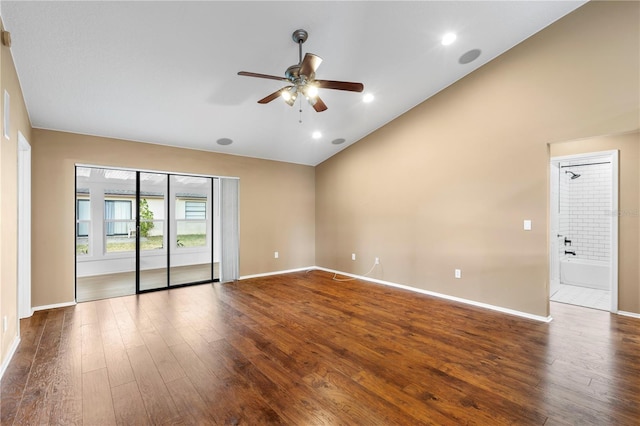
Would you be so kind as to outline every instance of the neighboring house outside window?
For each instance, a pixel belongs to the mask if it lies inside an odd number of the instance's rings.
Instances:
[[[185,201],[185,219],[204,220],[206,219],[206,202],[202,201]]]

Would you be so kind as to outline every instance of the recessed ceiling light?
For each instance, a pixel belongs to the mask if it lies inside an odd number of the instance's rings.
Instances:
[[[369,93],[367,93],[363,95],[363,102],[368,103],[372,102],[374,99],[374,98],[373,94]]]
[[[447,33],[442,37],[441,42],[444,46],[450,45],[456,40],[457,36],[455,33]]]
[[[232,144],[233,142],[231,139],[227,138],[221,138],[216,141],[217,143],[218,144],[224,146]]]
[[[321,132],[317,131],[316,131],[312,133],[312,138],[314,139],[318,139],[322,137],[322,136]]]
[[[338,139],[334,139],[331,143],[335,145],[337,145],[341,144],[345,142],[345,139],[343,138],[336,138]]]

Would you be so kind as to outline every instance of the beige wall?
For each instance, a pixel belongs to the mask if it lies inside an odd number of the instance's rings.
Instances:
[[[582,7],[450,87],[316,167],[316,261],[317,265],[363,275],[378,256],[382,265],[373,271],[371,277],[539,315],[548,316],[548,143],[639,129],[639,76],[640,37],[639,30],[640,2],[593,2]],[[523,231],[523,219],[533,220],[533,231]],[[454,268],[462,269],[462,279],[454,279]],[[625,305],[629,310],[640,312],[638,305]],[[350,261],[351,252],[358,254],[358,261]]]
[[[314,237],[315,208],[313,167],[148,144],[44,130],[33,129],[33,261],[32,306],[39,306],[74,301],[74,193],[75,163],[139,169],[240,177],[240,275],[254,274],[312,266],[315,260]],[[274,251],[279,251],[280,259],[274,259]]]
[[[619,150],[619,201],[618,205],[619,217],[618,271],[619,279],[619,310],[630,312],[640,313],[640,275],[638,265],[640,257],[640,141],[640,132],[633,132],[620,135],[604,136],[553,144],[550,145],[550,153],[552,157],[603,151]]]
[[[29,141],[31,137],[31,127],[10,50],[7,46],[0,45],[0,220],[0,229],[1,233],[0,244],[0,326],[1,343],[0,362],[4,362],[11,346],[14,342],[18,335],[17,290],[17,227],[18,223],[17,210],[18,201],[17,195],[18,131]],[[4,110],[4,90],[10,94],[10,114],[9,139],[4,138],[3,118]],[[7,331],[3,331],[1,319],[7,317],[8,326]]]

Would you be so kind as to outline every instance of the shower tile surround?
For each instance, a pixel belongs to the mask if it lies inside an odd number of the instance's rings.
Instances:
[[[593,261],[606,262],[610,261],[610,226],[613,213],[610,200],[611,184],[611,163],[590,165],[601,161],[583,161],[562,162],[560,172],[560,186],[559,190],[560,198],[559,234],[571,241],[571,245],[565,245],[560,239],[559,250],[559,260],[570,258]],[[581,176],[571,180],[572,175],[567,170]],[[576,256],[565,254],[565,250],[575,252]]]

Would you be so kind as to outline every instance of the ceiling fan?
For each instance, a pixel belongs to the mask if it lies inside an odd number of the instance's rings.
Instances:
[[[302,55],[302,44],[308,39],[308,32],[302,29],[299,29],[293,32],[292,37],[293,41],[299,45],[299,62],[286,69],[285,77],[275,76],[243,71],[238,72],[238,75],[276,80],[287,82],[290,84],[282,88],[258,101],[261,104],[266,104],[281,96],[288,105],[293,106],[299,94],[303,95],[318,113],[327,109],[326,104],[322,101],[318,95],[319,88],[358,92],[362,92],[364,88],[362,83],[327,80],[319,80],[315,79],[315,73],[323,59],[318,56],[310,53],[306,53],[303,60]]]

